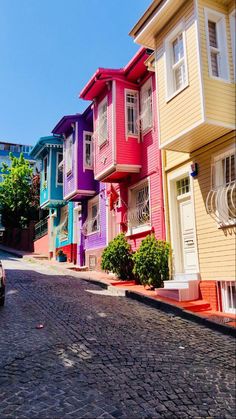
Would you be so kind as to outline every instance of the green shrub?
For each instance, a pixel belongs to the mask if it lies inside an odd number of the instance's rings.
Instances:
[[[163,281],[169,279],[169,269],[168,262],[170,247],[168,243],[161,240],[157,240],[153,234],[147,236],[142,242],[139,249],[133,255],[134,267],[133,271],[140,281],[141,284],[156,288],[163,286]]]
[[[126,239],[124,233],[121,233],[115,237],[108,245],[104,250],[102,255],[102,259],[101,266],[103,270],[115,273],[117,276],[123,280],[130,279],[133,277],[132,271],[133,267],[133,264],[131,248]]]

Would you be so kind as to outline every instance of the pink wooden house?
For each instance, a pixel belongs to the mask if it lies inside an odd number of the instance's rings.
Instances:
[[[125,231],[134,249],[139,246],[142,239],[150,232],[154,232],[157,238],[165,239],[164,217],[162,187],[161,153],[158,147],[158,135],[155,74],[147,69],[145,62],[148,58],[146,50],[142,48],[124,68],[119,70],[99,68],[81,92],[80,97],[84,99],[93,101],[94,125],[94,171],[95,179],[104,182],[109,183],[108,192],[110,196],[110,220],[108,228],[110,240],[120,231]]]

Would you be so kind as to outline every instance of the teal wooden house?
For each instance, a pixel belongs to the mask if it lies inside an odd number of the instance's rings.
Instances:
[[[37,142],[30,154],[34,159],[41,159],[40,187],[40,206],[42,209],[47,208],[53,208],[66,204],[63,200],[63,173],[62,169],[63,155],[63,144],[62,137],[58,136],[49,136],[45,137],[41,137]]]
[[[62,250],[67,256],[67,260],[70,261],[74,260],[73,233],[73,203],[67,203],[63,198],[63,141],[61,136],[49,136],[45,137],[41,137],[37,142],[30,154],[32,157],[41,161],[40,180],[40,208],[48,211],[46,219],[39,222],[40,226],[42,223],[46,228],[46,232],[48,237],[47,244],[47,249],[44,249],[44,253],[49,253],[51,258],[56,258],[58,250]],[[45,247],[45,240],[43,245]]]

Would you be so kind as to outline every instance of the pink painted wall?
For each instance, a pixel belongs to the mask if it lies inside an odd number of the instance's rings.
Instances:
[[[164,210],[163,200],[162,181],[161,154],[158,143],[158,134],[157,107],[155,77],[152,73],[149,73],[152,78],[153,96],[153,127],[146,134],[142,135],[140,143],[133,145],[133,154],[140,146],[140,159],[142,167],[139,174],[134,174],[129,176],[129,180],[116,185],[116,188],[120,191],[120,195],[122,199],[122,203],[121,207],[117,209],[117,223],[119,223],[123,218],[128,206],[128,188],[134,185],[143,179],[149,177],[150,183],[151,232],[153,231],[157,239],[165,239]],[[140,246],[141,242],[146,235],[150,233],[150,232],[144,232],[134,236],[129,236],[129,241],[131,244],[134,251]],[[120,104],[121,113],[117,118],[117,124],[122,121],[122,107]],[[120,228],[121,231],[126,231],[127,227],[121,223]],[[120,127],[121,137],[122,135],[122,127]],[[123,106],[123,115],[125,110]],[[122,122],[120,125],[123,126]]]
[[[141,163],[141,143],[137,137],[130,137],[126,138],[126,124],[125,94],[125,89],[137,90],[139,89],[134,89],[133,85],[124,81],[116,81],[116,128],[117,160],[117,164],[140,165]]]
[[[46,235],[35,241],[34,242],[34,252],[39,254],[48,255],[49,251],[49,237],[47,233]]]

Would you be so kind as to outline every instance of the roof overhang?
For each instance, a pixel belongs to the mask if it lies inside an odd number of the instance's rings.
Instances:
[[[182,5],[187,0],[154,0],[153,2],[130,32],[129,35],[133,37],[135,43],[139,44],[148,48],[155,49],[155,38],[158,34],[168,22],[176,13],[176,12]]]
[[[33,148],[29,154],[32,158],[36,159],[36,158],[40,157],[40,156],[45,148],[52,147],[62,147],[62,137],[58,136],[49,136],[45,137],[42,137],[38,140],[36,144]]]

